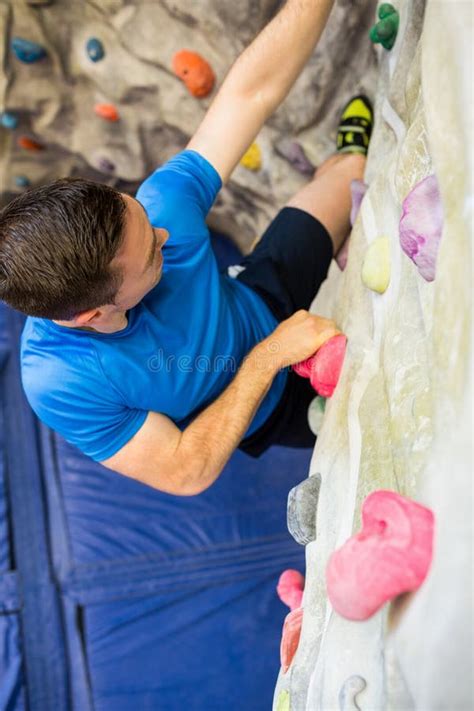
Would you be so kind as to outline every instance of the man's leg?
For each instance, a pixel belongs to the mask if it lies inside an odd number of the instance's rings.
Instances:
[[[312,180],[295,194],[285,206],[298,208],[310,214],[322,223],[330,235],[334,249],[334,255],[338,252],[350,231],[351,194],[350,185],[352,180],[362,180],[364,172],[366,159],[364,155],[344,153],[331,156],[317,169]]]

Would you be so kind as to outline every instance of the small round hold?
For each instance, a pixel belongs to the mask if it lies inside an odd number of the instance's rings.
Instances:
[[[102,118],[109,121],[114,122],[118,121],[120,117],[118,111],[114,105],[105,103],[100,103],[95,105],[94,110],[97,115]]]
[[[13,37],[11,44],[11,48],[17,59],[25,63],[34,63],[44,58],[47,54],[45,49],[40,44],[24,38],[18,37]]]
[[[13,130],[18,126],[19,121],[18,117],[14,114],[10,112],[5,112],[0,114],[0,124],[5,128]]]
[[[104,157],[102,157],[98,159],[97,166],[100,171],[106,173],[112,173],[114,172],[116,168],[115,164],[108,159]]]
[[[22,187],[22,188],[30,186],[31,183],[28,177],[24,175],[19,175],[15,176],[15,183],[17,187]]]
[[[27,150],[34,151],[40,151],[44,150],[44,146],[39,142],[27,136],[22,135],[18,138],[17,142],[18,146]]]
[[[245,153],[240,161],[240,164],[247,169],[253,171],[257,171],[261,169],[262,163],[262,156],[261,151],[257,143],[253,142],[250,146]]]
[[[86,51],[89,57],[92,62],[97,62],[103,59],[105,55],[105,50],[102,42],[98,38],[92,37],[87,41],[86,47]]]

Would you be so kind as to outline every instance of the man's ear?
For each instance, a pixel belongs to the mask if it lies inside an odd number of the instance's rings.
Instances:
[[[97,309],[91,309],[79,313],[71,320],[74,326],[74,327],[78,327],[93,326],[93,324],[98,322],[103,314],[102,310],[95,308]]]

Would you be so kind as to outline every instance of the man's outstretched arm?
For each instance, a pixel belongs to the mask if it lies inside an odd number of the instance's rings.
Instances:
[[[150,412],[142,427],[130,441],[112,457],[102,462],[107,467],[168,493],[178,495],[195,495],[206,489],[216,480],[232,453],[243,437],[254,415],[279,369],[308,357],[330,338],[338,333],[334,322],[299,310],[293,316],[279,324],[275,331],[249,353],[232,382],[215,401],[204,410],[181,432],[171,420],[159,413]]]
[[[204,156],[216,169],[225,182],[267,119],[276,109],[286,96],[312,53],[322,33],[335,0],[287,0],[282,9],[238,58],[230,70],[223,84],[188,147]]]

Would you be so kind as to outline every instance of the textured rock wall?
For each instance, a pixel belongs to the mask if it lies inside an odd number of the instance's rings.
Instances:
[[[317,538],[307,546],[307,569],[302,634],[295,660],[287,675],[280,674],[275,697],[276,708],[309,711],[344,709],[451,710],[465,711],[472,706],[472,316],[473,99],[470,72],[473,39],[472,4],[436,1],[399,0],[400,24],[398,39],[391,52],[380,50],[380,73],[376,96],[376,123],[365,174],[369,186],[352,233],[347,267],[343,274],[334,266],[312,309],[334,317],[348,337],[348,349],[338,388],[326,407],[324,419],[309,473],[322,481],[316,515]],[[361,503],[374,489],[391,489],[431,507],[436,517],[434,560],[427,579],[416,594],[385,607],[365,622],[352,622],[336,614],[327,600],[325,570],[330,554],[360,528]],[[438,177],[444,213],[444,224],[434,281],[428,283],[400,247],[399,225],[403,201],[418,182],[433,173]],[[390,240],[390,285],[383,295],[368,290],[360,280],[366,249],[382,234]]]
[[[280,6],[279,0],[77,0],[55,0],[32,5],[26,0],[0,0],[0,42],[4,42],[0,80],[0,111],[14,112],[21,120],[14,132],[0,127],[0,192],[4,203],[16,192],[15,175],[26,175],[34,186],[65,175],[87,176],[131,192],[158,165],[184,146],[198,125],[233,61]],[[257,138],[263,154],[262,170],[254,173],[239,165],[229,185],[222,192],[211,215],[211,224],[233,235],[245,250],[262,233],[271,217],[307,179],[279,154],[295,139],[304,147],[310,160],[316,165],[333,149],[338,112],[348,96],[360,89],[369,92],[375,81],[375,53],[366,38],[375,0],[339,0],[321,43],[286,100]],[[204,99],[194,99],[170,68],[174,53],[184,47],[198,52],[210,62],[218,79],[213,94]],[[48,52],[47,58],[32,64],[23,64],[11,53],[10,42],[15,35],[42,43]],[[95,116],[94,104],[102,102],[115,104],[121,116],[115,124]],[[84,48],[91,35],[102,40],[106,53],[103,60],[95,63],[89,59]],[[17,139],[23,134],[42,142],[46,150],[33,153],[17,146]]]

